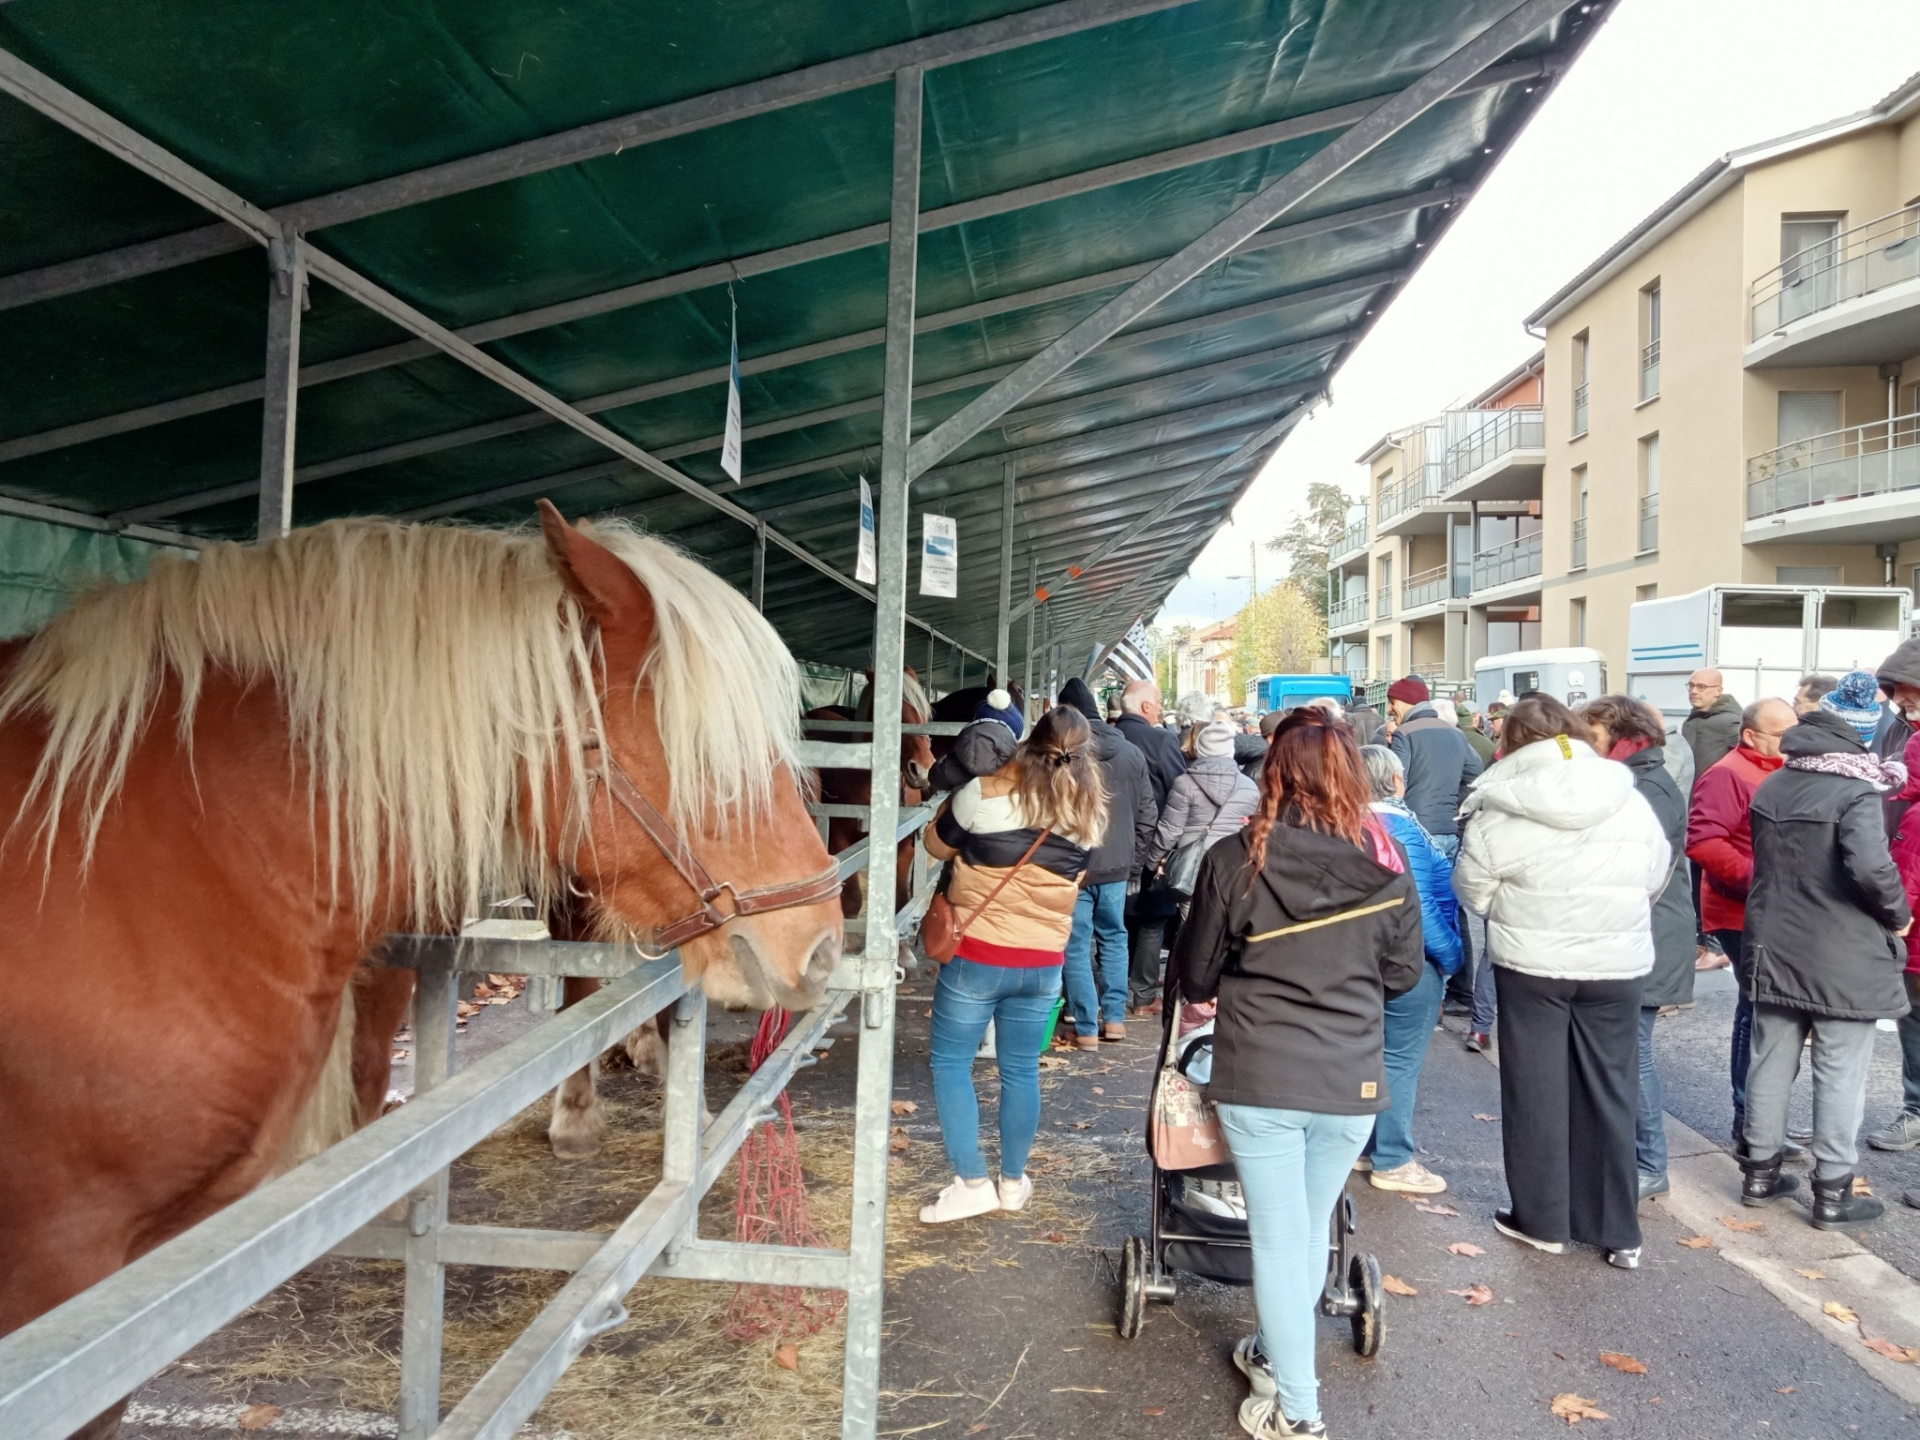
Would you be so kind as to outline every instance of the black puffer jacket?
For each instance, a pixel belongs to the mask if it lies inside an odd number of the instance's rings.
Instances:
[[[930,772],[930,786],[936,792],[957,790],[969,780],[996,773],[1012,756],[1018,743],[1011,729],[1003,722],[992,718],[972,722],[956,736],[948,754],[937,761]]]
[[[1650,806],[1672,850],[1673,864],[1665,889],[1653,900],[1651,916],[1655,956],[1654,968],[1643,984],[1641,1003],[1644,1008],[1693,1003],[1696,953],[1696,923],[1686,871],[1685,846],[1688,806],[1665,764],[1665,747],[1653,746],[1628,757],[1625,763],[1634,776],[1637,790]]]
[[[1159,808],[1155,803],[1145,757],[1114,728],[1097,718],[1097,705],[1088,687],[1076,676],[1063,687],[1059,702],[1079,710],[1088,720],[1108,793],[1107,823],[1103,842],[1091,852],[1085,883],[1090,886],[1129,880],[1141,874],[1157,827]]]
[[[1272,826],[1264,869],[1249,887],[1246,832],[1221,840],[1207,853],[1173,959],[1184,999],[1219,1001],[1209,1098],[1216,1102],[1351,1115],[1380,1113],[1390,1104],[1383,1066],[1384,1000],[1411,989],[1422,977],[1425,961],[1419,896],[1410,875],[1390,870],[1346,840],[1283,823]]]
[[[1913,919],[1887,845],[1879,794],[1865,779],[1795,768],[1796,757],[1864,755],[1866,750],[1853,728],[1836,715],[1814,711],[1781,738],[1787,764],[1755,789],[1750,813],[1754,851],[1754,876],[1745,911],[1745,947],[1752,974],[1752,1000],[1837,1019],[1861,1020],[1903,1017],[1909,1008],[1902,977],[1906,956],[1898,935]]]

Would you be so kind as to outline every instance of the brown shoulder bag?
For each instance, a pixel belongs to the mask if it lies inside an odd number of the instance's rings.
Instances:
[[[1000,880],[963,922],[957,922],[955,909],[943,892],[934,895],[921,922],[920,936],[923,952],[938,964],[945,965],[953,958],[966,931],[995,899],[1018,871],[1025,866],[1051,832],[1049,828],[1042,830],[1020,859]]]

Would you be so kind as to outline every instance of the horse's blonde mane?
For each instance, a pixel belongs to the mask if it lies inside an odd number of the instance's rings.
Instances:
[[[313,806],[326,806],[332,874],[350,876],[363,903],[387,880],[402,892],[419,924],[475,915],[484,896],[525,890],[544,898],[555,881],[542,858],[559,819],[545,802],[558,776],[570,776],[583,803],[582,742],[599,729],[597,636],[551,566],[541,533],[342,519],[303,529],[265,546],[216,545],[194,559],[158,557],[145,579],[89,593],[31,640],[0,688],[0,719],[35,714],[49,733],[15,829],[36,809],[50,864],[57,826],[75,808],[89,856],[136,745],[165,694],[177,693],[180,742],[190,746],[197,704],[210,669],[278,688],[290,722],[295,753],[311,769]],[[672,814],[686,833],[749,822],[772,802],[777,762],[793,762],[798,741],[799,675],[790,653],[745,597],[675,547],[616,520],[581,527],[630,566],[653,598],[657,640],[645,667],[672,782]]]

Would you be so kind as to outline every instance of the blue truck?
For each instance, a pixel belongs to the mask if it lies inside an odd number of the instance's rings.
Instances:
[[[1318,697],[1332,697],[1344,707],[1352,702],[1352,686],[1350,677],[1344,674],[1270,674],[1255,677],[1249,686],[1248,707],[1255,715],[1263,715],[1271,711],[1296,708]]]

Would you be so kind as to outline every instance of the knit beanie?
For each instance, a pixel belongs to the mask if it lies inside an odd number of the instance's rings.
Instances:
[[[1074,708],[1090,721],[1099,720],[1101,712],[1096,699],[1084,680],[1076,676],[1067,680],[1059,692],[1059,703]]]
[[[1407,676],[1392,683],[1388,688],[1387,694],[1389,699],[1411,704],[1418,704],[1428,702],[1431,697],[1429,688],[1425,681],[1416,676]]]
[[[1234,746],[1234,729],[1224,721],[1213,721],[1200,727],[1195,736],[1195,751],[1197,757],[1227,757],[1232,755]]]
[[[1023,734],[1024,722],[1020,711],[1014,704],[1010,694],[1004,687],[991,690],[973,714],[973,720],[997,720],[1008,727],[1017,740]]]
[[[1864,742],[1871,743],[1880,717],[1879,683],[1874,675],[1864,670],[1853,670],[1846,674],[1831,691],[1819,701],[1820,709],[1836,715],[1854,728]]]

